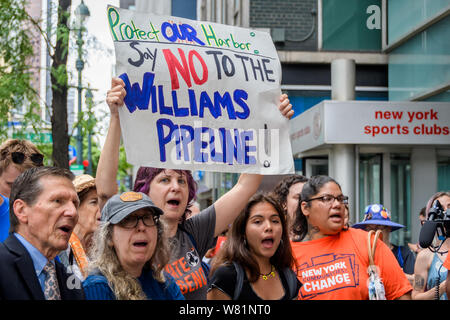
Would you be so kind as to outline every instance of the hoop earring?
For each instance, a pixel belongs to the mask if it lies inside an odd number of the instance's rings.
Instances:
[[[248,245],[247,246],[247,241],[245,237],[244,240],[244,246],[247,247]]]

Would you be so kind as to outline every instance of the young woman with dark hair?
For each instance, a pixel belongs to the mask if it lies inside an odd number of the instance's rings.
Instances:
[[[208,295],[208,300],[227,300],[231,299],[242,300],[280,300],[295,299],[301,285],[292,269],[295,263],[291,250],[286,222],[285,214],[275,198],[266,194],[260,193],[251,198],[244,210],[237,218],[232,226],[230,235],[214,260],[212,271],[211,285]],[[238,268],[243,272],[242,286],[240,291],[236,294],[236,287],[238,283]]]

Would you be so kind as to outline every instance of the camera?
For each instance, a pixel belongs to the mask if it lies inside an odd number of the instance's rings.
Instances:
[[[441,243],[437,247],[429,248],[434,252],[440,252],[438,251],[444,242],[446,238],[450,237],[450,209],[444,210],[440,202],[437,199],[433,204],[428,213],[428,217],[421,229],[419,239],[419,243],[422,248],[426,248],[430,247],[432,243],[436,234]],[[440,299],[439,285],[436,285],[435,299],[438,300]],[[440,274],[438,270],[437,277],[437,283],[440,284]]]
[[[419,243],[422,248],[426,248],[430,246],[433,241],[435,234],[437,235],[439,240],[444,240],[450,236],[450,213],[448,208],[445,212],[442,206],[437,199],[433,204],[429,211],[427,219],[421,229],[419,239]]]
[[[444,240],[446,238],[450,237],[450,213],[448,208],[445,212],[442,206],[437,199],[433,204],[432,208],[430,208],[427,221],[433,221],[437,223],[436,232],[440,240]]]

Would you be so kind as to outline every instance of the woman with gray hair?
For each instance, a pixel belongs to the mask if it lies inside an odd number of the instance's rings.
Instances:
[[[184,298],[179,288],[172,277],[162,270],[169,260],[168,242],[165,235],[163,222],[158,218],[164,213],[152,201],[147,195],[137,192],[125,192],[120,195],[116,195],[109,199],[102,211],[101,223],[94,235],[94,245],[91,252],[90,273],[83,283],[83,287],[87,300],[183,300]]]

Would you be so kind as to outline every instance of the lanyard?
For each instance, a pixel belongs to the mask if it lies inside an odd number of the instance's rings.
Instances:
[[[76,261],[84,277],[86,277],[87,269],[87,265],[88,263],[86,255],[81,243],[81,242],[74,232],[72,232],[72,234],[69,240],[70,245]]]

